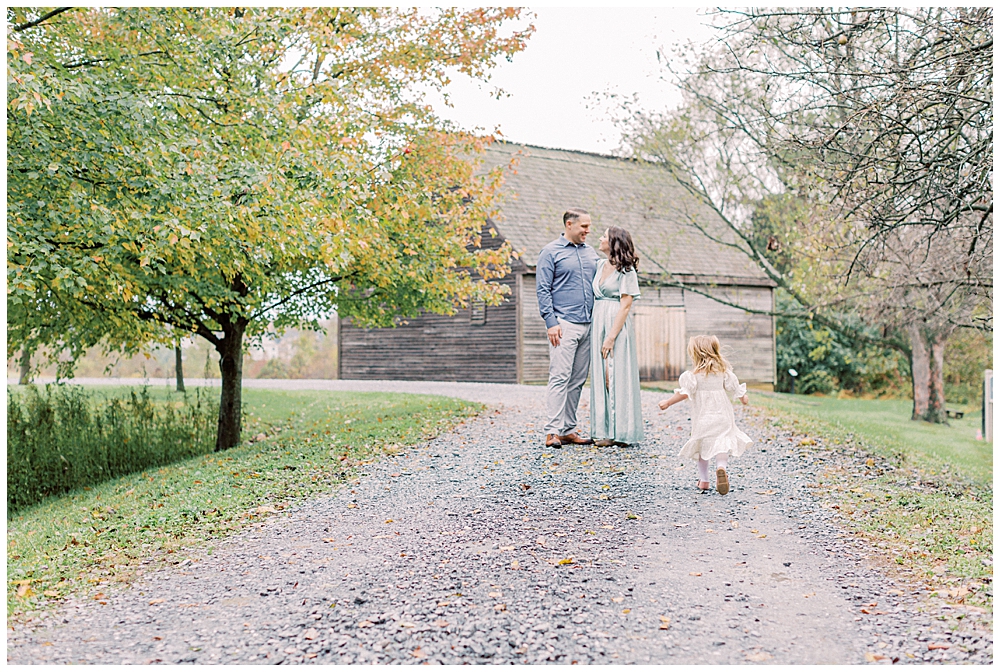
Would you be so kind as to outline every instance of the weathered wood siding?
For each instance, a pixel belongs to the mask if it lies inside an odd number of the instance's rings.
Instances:
[[[547,332],[545,324],[539,313],[536,290],[536,275],[527,273],[522,275],[521,311],[521,383],[547,383],[549,362]]]
[[[406,320],[395,328],[377,329],[363,329],[352,324],[349,319],[341,319],[339,333],[340,377],[344,379],[386,380],[421,380],[516,383],[518,371],[518,312],[517,275],[513,272],[498,282],[511,288],[502,305],[485,307],[485,318],[483,322],[482,306],[464,308],[449,316],[426,313]],[[482,247],[496,250],[505,240],[500,236],[490,235],[491,221],[483,227]]]
[[[354,326],[347,318],[340,322],[340,377],[344,379],[385,380],[419,380],[517,383],[516,277],[511,275],[500,282],[511,287],[511,293],[501,306],[487,306],[485,324],[473,324],[471,308],[460,309],[455,315],[445,316],[425,313],[394,328],[378,329],[365,329]]]
[[[634,303],[632,309],[640,376],[640,380],[677,380],[685,367],[686,333],[684,308],[653,305],[647,305],[641,299]]]
[[[770,315],[752,313],[720,303],[710,298],[692,291],[684,291],[687,337],[702,334],[715,334],[723,345],[723,352],[741,381],[774,383],[774,340],[773,321]],[[712,295],[727,301],[759,310],[772,310],[772,289],[768,287],[737,287],[729,286],[707,287],[700,288]],[[685,353],[686,368],[692,366]]]

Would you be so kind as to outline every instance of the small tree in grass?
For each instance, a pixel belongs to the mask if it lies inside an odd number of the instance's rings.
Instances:
[[[489,139],[451,131],[422,100],[424,91],[444,88],[452,70],[485,79],[491,64],[522,49],[531,29],[500,35],[503,23],[519,18],[518,9],[424,11],[368,8],[272,9],[129,8],[125,9],[8,10],[8,353],[48,345],[53,356],[69,354],[62,371],[94,344],[133,353],[152,342],[173,343],[178,330],[205,338],[219,352],[222,386],[216,450],[237,445],[240,436],[242,355],[245,339],[258,337],[270,327],[311,326],[334,309],[365,324],[388,325],[394,316],[426,311],[447,312],[470,298],[502,301],[500,286],[489,281],[507,273],[511,248],[489,251],[478,246],[482,223],[493,211],[500,172],[476,175],[473,158]]]

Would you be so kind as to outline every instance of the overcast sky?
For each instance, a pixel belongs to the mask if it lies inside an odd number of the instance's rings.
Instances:
[[[442,115],[470,130],[476,128],[491,132],[498,126],[507,140],[556,148],[609,153],[618,146],[618,135],[605,106],[596,105],[595,94],[614,93],[629,96],[636,93],[644,109],[657,109],[679,103],[678,91],[662,78],[663,71],[656,58],[657,49],[684,42],[689,38],[701,40],[711,36],[706,21],[696,8],[536,8],[535,31],[525,50],[495,69],[490,85],[473,84],[465,77],[455,77],[449,88],[454,108],[440,110]],[[495,84],[510,94],[499,101],[489,95]]]

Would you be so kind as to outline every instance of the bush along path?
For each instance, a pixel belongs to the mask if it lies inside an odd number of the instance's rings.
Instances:
[[[9,663],[245,663],[426,663],[603,663],[833,663],[957,661],[992,663],[992,627],[983,611],[954,604],[950,620],[931,610],[920,588],[893,582],[876,552],[835,525],[835,513],[812,495],[816,460],[799,456],[795,437],[750,414],[741,418],[759,445],[732,465],[730,494],[698,494],[694,467],[673,457],[688,434],[688,413],[683,404],[659,415],[654,406],[660,394],[642,393],[648,438],[640,447],[600,449],[588,446],[547,449],[542,446],[541,388],[512,387],[500,404],[493,385],[491,409],[430,442],[372,465],[329,497],[296,506],[217,546],[211,556],[194,550],[178,566],[147,576],[126,590],[95,600],[71,602],[41,620],[7,630]]]

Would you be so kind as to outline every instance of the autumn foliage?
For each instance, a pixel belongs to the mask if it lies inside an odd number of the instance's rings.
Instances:
[[[62,353],[66,369],[90,346],[134,352],[152,342],[173,343],[179,334],[199,334],[219,351],[223,382],[217,449],[239,442],[242,344],[272,328],[314,325],[334,309],[364,324],[383,325],[423,310],[447,312],[472,298],[502,301],[501,286],[488,281],[507,274],[511,248],[489,251],[477,247],[483,223],[493,212],[502,172],[477,172],[475,156],[492,139],[454,131],[425,103],[426,92],[443,89],[455,73],[486,79],[492,64],[523,49],[532,28],[509,30],[505,25],[521,15],[516,9],[330,8],[300,9],[151,8],[40,10],[8,10],[8,358],[22,349]]]

